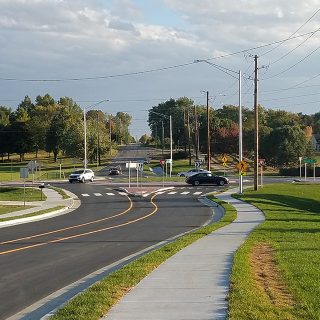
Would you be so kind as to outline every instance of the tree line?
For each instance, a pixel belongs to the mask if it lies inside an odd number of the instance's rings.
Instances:
[[[306,157],[312,155],[311,138],[313,133],[320,133],[320,112],[310,115],[279,110],[267,109],[259,105],[258,109],[259,119],[259,156],[267,161],[268,165],[276,167],[289,165],[297,162],[299,156]],[[207,107],[203,105],[195,105],[193,101],[185,96],[176,100],[171,99],[149,109],[148,122],[151,132],[151,136],[144,135],[140,138],[140,142],[151,143],[161,146],[168,143],[169,135],[169,116],[172,116],[172,135],[175,148],[183,148],[186,154],[189,154],[191,160],[191,149],[196,158],[201,153],[206,153],[207,147]],[[212,155],[224,153],[237,155],[239,151],[239,106],[225,105],[220,108],[210,108],[209,116],[210,138],[210,147]],[[243,153],[249,158],[253,158],[254,146],[254,111],[243,106],[242,110],[243,124]]]
[[[127,144],[133,140],[129,132],[129,127],[132,119],[129,114],[122,112],[117,112],[116,115],[108,114],[100,110],[94,109],[88,110],[84,109],[76,103],[69,97],[62,97],[57,101],[47,93],[44,96],[38,95],[33,103],[27,95],[19,104],[14,112],[10,107],[0,106],[0,155],[3,161],[6,156],[9,161],[11,154],[16,153],[20,155],[20,161],[24,160],[25,153],[34,152],[37,158],[39,150],[44,150],[52,154],[55,162],[60,155],[82,159],[84,155],[84,111],[86,116],[87,157],[90,162],[97,161],[101,162],[100,157],[109,153],[111,149],[122,143]]]

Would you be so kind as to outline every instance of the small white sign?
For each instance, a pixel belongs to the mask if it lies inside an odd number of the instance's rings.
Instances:
[[[131,163],[126,163],[126,168],[137,168],[138,164],[139,163],[133,162],[129,162]]]
[[[24,179],[28,178],[29,170],[28,168],[24,167],[25,168],[20,168],[20,178],[24,178]]]

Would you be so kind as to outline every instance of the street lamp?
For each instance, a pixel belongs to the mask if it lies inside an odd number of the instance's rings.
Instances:
[[[103,102],[109,101],[107,98],[96,103],[91,105],[88,107],[87,108],[83,107],[83,112],[84,130],[84,169],[88,168],[87,167],[87,133],[86,116],[86,110],[88,110],[102,103]]]
[[[170,137],[170,176],[171,178],[172,168],[172,156],[173,158],[172,151],[173,147],[172,130],[172,118],[171,114],[170,116],[150,110],[148,111],[155,114],[156,114],[160,116],[168,119],[169,117],[169,121]],[[163,123],[162,125],[162,131],[163,129]]]

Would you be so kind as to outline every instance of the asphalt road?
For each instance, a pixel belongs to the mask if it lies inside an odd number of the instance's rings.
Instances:
[[[142,197],[129,197],[103,184],[102,183],[65,184],[65,188],[73,192],[81,199],[82,205],[72,213],[46,220],[1,229],[0,238],[0,258],[1,272],[0,279],[1,283],[0,292],[0,319],[5,319],[61,288],[103,267],[159,242],[197,227],[209,220],[211,216],[211,209],[199,202],[197,198],[205,192],[211,191],[216,187],[182,188],[154,196]]]

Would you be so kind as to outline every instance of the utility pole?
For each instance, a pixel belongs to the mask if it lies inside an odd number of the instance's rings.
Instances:
[[[198,127],[197,112],[197,108],[195,104],[194,109],[195,125],[195,147],[196,159],[199,159],[199,141],[198,136],[199,138],[198,131]]]
[[[258,108],[258,57],[256,54],[254,58],[255,60],[255,68],[254,89],[254,113],[255,117],[254,125],[255,123],[254,140],[254,191],[258,190],[258,167],[259,147],[259,129]]]
[[[209,101],[209,93],[210,92],[206,91],[206,96],[207,114],[207,170],[210,171],[211,154],[210,147],[210,118]]]
[[[190,111],[188,106],[187,113],[187,122],[188,138],[188,145],[189,161],[189,166],[191,166],[191,150],[190,137],[191,139],[190,134]]]

